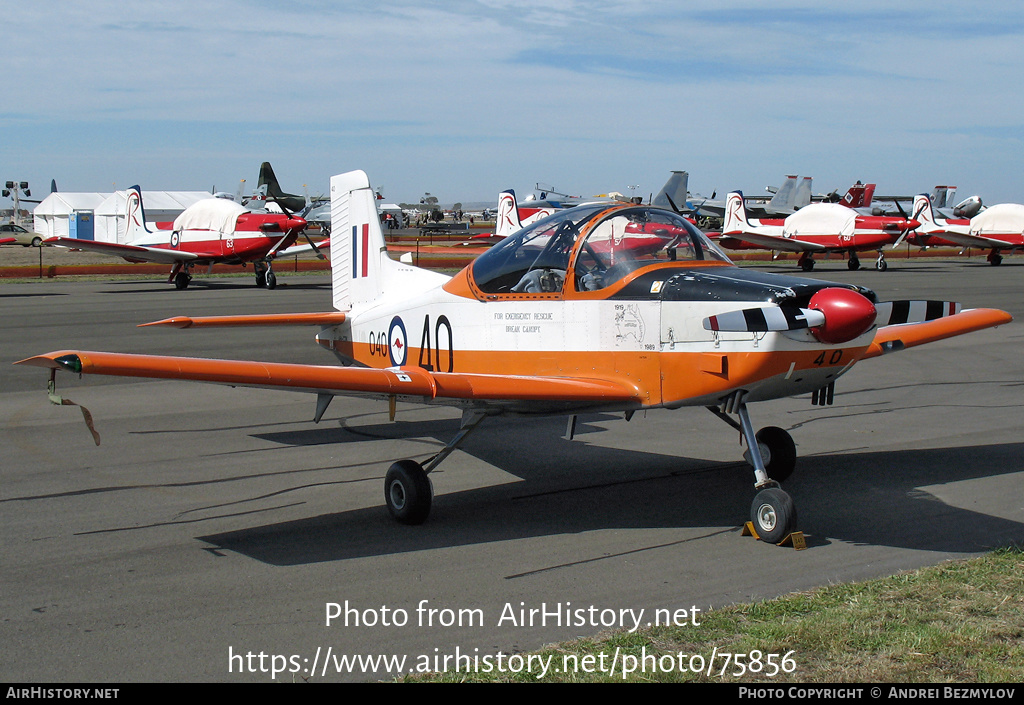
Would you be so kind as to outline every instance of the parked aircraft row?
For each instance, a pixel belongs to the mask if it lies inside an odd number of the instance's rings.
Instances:
[[[748,410],[751,403],[808,393],[813,403],[831,404],[836,381],[859,361],[1011,321],[1007,312],[987,309],[963,310],[954,302],[883,302],[868,288],[741,269],[684,216],[652,205],[600,202],[562,210],[507,237],[452,278],[389,258],[367,174],[357,170],[331,178],[333,312],[172,318],[150,324],[184,328],[248,325],[308,325],[318,328],[316,343],[335,355],[341,366],[271,363],[64,350],[31,357],[19,363],[48,368],[50,400],[61,403],[54,390],[55,372],[191,380],[315,393],[315,422],[321,419],[335,395],[367,396],[387,401],[393,419],[396,400],[455,406],[463,411],[461,429],[444,448],[424,464],[408,459],[395,462],[384,477],[384,497],[390,513],[401,523],[422,524],[431,510],[433,492],[429,474],[486,420],[505,416],[574,415],[586,412],[621,412],[627,421],[639,410],[702,406],[739,431],[748,447],[756,492],[749,513],[756,533],[767,542],[780,542],[798,527],[795,503],[780,485],[796,467],[796,449],[790,433],[772,426],[755,433]]]

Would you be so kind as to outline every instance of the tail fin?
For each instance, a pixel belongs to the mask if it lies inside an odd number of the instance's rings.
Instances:
[[[427,291],[448,281],[449,277],[442,274],[395,261],[389,257],[381,227],[374,193],[364,171],[355,171],[331,177],[331,255],[333,302],[336,309],[344,311],[373,302],[387,295],[408,298]]]
[[[258,186],[267,185],[266,193],[268,196],[279,197],[284,196],[273,170],[269,162],[263,162],[261,165]]]
[[[793,200],[792,207],[798,209],[810,204],[812,195],[812,177],[804,177],[797,187]]]
[[[672,171],[668,180],[661,190],[652,200],[652,205],[677,211],[687,209],[686,205],[688,190],[688,171]]]
[[[725,219],[722,231],[722,235],[742,233],[748,225],[748,221],[742,192],[730,192],[727,196],[725,212]]]
[[[125,242],[131,243],[154,233],[147,227],[141,189],[136,184],[126,191],[126,221]]]
[[[916,220],[921,223],[919,230],[922,234],[928,234],[942,229],[936,221],[934,213],[932,201],[928,194],[920,194],[914,197],[913,208],[911,218]]]
[[[514,190],[510,189],[500,193],[497,208],[497,218],[495,230],[495,235],[501,237],[506,237],[523,228],[519,217]]]
[[[792,209],[795,196],[798,176],[796,175],[787,175],[785,180],[781,187],[777,190],[769,202],[769,206],[774,210],[781,210]]]
[[[863,185],[859,180],[849,189],[841,202],[845,205],[851,208],[862,208],[870,206],[876,185],[872,184]]]

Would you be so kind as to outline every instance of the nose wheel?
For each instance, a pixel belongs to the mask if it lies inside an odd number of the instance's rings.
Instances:
[[[755,434],[744,399],[742,389],[725,399],[721,407],[707,407],[715,414],[742,433],[748,449],[744,456],[754,469],[756,494],[750,509],[751,523],[758,537],[766,542],[780,544],[797,531],[797,512],[792,498],[778,485],[791,475],[795,467],[796,453],[795,444],[790,434],[782,428],[768,426]],[[738,424],[729,414],[734,412],[739,418]]]

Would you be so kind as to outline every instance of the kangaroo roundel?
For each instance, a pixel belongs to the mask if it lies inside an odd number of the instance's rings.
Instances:
[[[399,316],[395,316],[390,325],[388,338],[391,362],[395,366],[405,366],[407,359],[407,336],[405,327],[403,321]]]

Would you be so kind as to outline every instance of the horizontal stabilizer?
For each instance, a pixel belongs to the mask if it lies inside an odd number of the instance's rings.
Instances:
[[[222,327],[267,326],[339,325],[345,321],[347,315],[342,312],[328,312],[324,313],[294,313],[195,317],[179,316],[141,324],[137,327],[160,326],[177,328]]]

